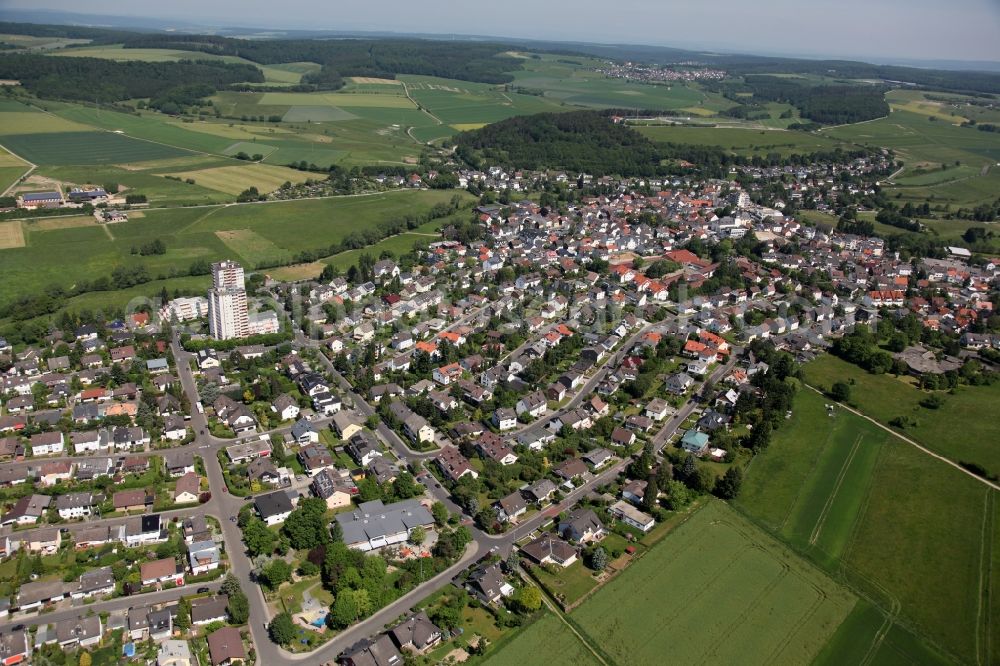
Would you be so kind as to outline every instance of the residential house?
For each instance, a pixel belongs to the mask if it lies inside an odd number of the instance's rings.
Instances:
[[[441,452],[434,459],[435,464],[446,477],[452,481],[456,481],[469,474],[473,479],[478,478],[478,473],[471,465],[468,459],[461,453],[457,447],[451,446],[447,446],[442,448]]]
[[[497,518],[501,523],[512,522],[527,511],[527,504],[520,491],[516,491],[494,503],[494,508]]]
[[[32,494],[23,496],[15,502],[11,509],[0,518],[0,525],[4,526],[11,525],[31,525],[37,523],[43,516],[50,504],[51,497],[47,495]]]
[[[595,470],[601,468],[615,457],[612,452],[607,449],[602,447],[603,448],[597,448],[587,453],[580,457],[583,460]]]
[[[65,649],[90,647],[99,643],[103,634],[103,624],[99,614],[81,616],[68,621],[58,622],[56,626],[56,638],[61,648]]]
[[[315,475],[310,485],[311,489],[316,496],[325,500],[329,509],[336,509],[349,506],[352,498],[358,491],[357,487],[349,473],[339,474],[335,470],[325,469]]]
[[[531,559],[540,565],[555,564],[563,567],[567,567],[574,563],[578,558],[577,550],[563,539],[551,534],[544,535],[522,546],[521,551]]]
[[[165,467],[171,477],[179,477],[191,473],[195,471],[195,457],[193,452],[189,450],[181,450],[179,451],[168,451],[163,455]]]
[[[389,635],[400,649],[406,649],[419,654],[424,654],[440,642],[443,636],[442,631],[430,620],[425,611],[420,611],[389,630]]]
[[[492,415],[492,422],[501,432],[513,429],[517,427],[517,414],[513,409],[505,408],[497,408]]]
[[[113,506],[116,511],[145,511],[147,507],[152,505],[153,499],[145,489],[135,489],[116,492],[113,497]]]
[[[620,521],[643,532],[649,532],[655,525],[655,521],[653,517],[641,511],[630,503],[623,500],[618,500],[608,509],[610,514]]]
[[[276,413],[281,421],[286,421],[294,419],[298,417],[300,409],[296,401],[287,394],[282,394],[272,403],[271,407],[272,411]]]
[[[307,475],[314,476],[324,470],[333,467],[334,463],[333,457],[329,449],[325,446],[317,444],[310,444],[301,448],[297,454],[297,457]]]
[[[192,575],[197,576],[219,568],[221,559],[219,549],[216,543],[211,540],[191,543],[188,547],[188,562]]]
[[[90,492],[74,492],[58,496],[56,499],[56,509],[61,519],[70,520],[90,516],[94,505],[96,503],[94,495]]]
[[[580,543],[589,543],[601,540],[607,533],[603,524],[593,511],[589,509],[575,509],[558,526],[559,534],[569,541]]]
[[[184,585],[184,576],[183,572],[179,572],[176,561],[171,557],[148,562],[143,563],[140,567],[140,579],[143,586],[146,586],[172,582],[177,585]]]
[[[159,645],[157,651],[156,666],[192,666],[192,656],[187,640],[180,640],[171,639],[162,641]]]
[[[194,472],[188,472],[183,475],[177,480],[174,492],[174,502],[177,504],[188,504],[198,502],[200,494],[200,476]]]
[[[76,591],[72,592],[73,598],[89,598],[111,594],[115,588],[115,580],[111,566],[106,566],[84,573],[80,576],[79,585]]]
[[[466,582],[466,588],[483,603],[495,604],[514,593],[514,588],[505,579],[498,563],[481,566],[471,573]]]
[[[62,432],[57,431],[36,434],[31,436],[30,441],[30,445],[33,456],[59,455],[64,453],[65,449],[65,441]]]
[[[292,502],[285,491],[277,491],[257,496],[254,500],[254,507],[261,518],[270,526],[281,524],[294,509]]]
[[[339,663],[343,666],[401,666],[403,662],[403,657],[398,651],[391,638],[385,634],[381,634],[373,639],[364,639],[350,646],[342,652],[339,658]]]
[[[353,413],[341,411],[335,414],[330,425],[338,434],[342,440],[349,440],[356,434],[363,430],[363,420]]]
[[[194,625],[200,626],[216,622],[225,622],[228,617],[228,597],[225,595],[212,595],[214,596],[196,598],[191,600],[191,620]]]
[[[208,635],[207,639],[212,666],[227,666],[231,664],[245,662],[247,657],[240,630],[234,627],[223,627]]]

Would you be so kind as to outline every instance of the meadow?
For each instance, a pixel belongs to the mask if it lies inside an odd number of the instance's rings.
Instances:
[[[982,417],[1000,402],[1000,383],[989,386],[960,386],[952,392],[935,392],[945,400],[938,409],[928,409],[918,404],[930,394],[913,386],[909,377],[896,377],[888,374],[874,375],[827,353],[805,366],[806,381],[818,388],[827,389],[837,380],[852,383],[852,394],[859,410],[885,425],[895,418],[901,416],[913,417],[917,425],[909,426],[902,433],[930,449],[956,462],[966,461],[978,463],[993,473],[1000,474],[1000,443],[995,441],[996,423]]]
[[[743,491],[736,504],[740,510],[857,592],[869,607],[847,621],[860,625],[846,636],[839,632],[832,642],[847,644],[858,634],[883,636],[877,653],[923,655],[918,661],[974,661],[987,655],[984,640],[998,605],[981,583],[1000,573],[990,554],[997,537],[986,525],[995,523],[995,494],[982,484],[905,443],[871,423],[839,407],[828,413],[826,399],[805,387],[796,395],[792,418],[776,434],[768,449],[756,457],[747,470]],[[836,663],[836,654],[828,654],[828,663]]]

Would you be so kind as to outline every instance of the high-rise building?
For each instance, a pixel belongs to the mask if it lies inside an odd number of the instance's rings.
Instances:
[[[240,264],[230,261],[224,261],[213,264],[212,268],[213,286],[208,293],[209,326],[212,337],[220,340],[247,337],[250,333],[247,297],[244,282],[244,271]]]

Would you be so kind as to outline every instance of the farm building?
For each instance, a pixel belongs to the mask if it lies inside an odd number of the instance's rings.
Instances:
[[[18,197],[18,206],[25,209],[30,210],[41,208],[47,208],[58,207],[63,204],[63,198],[61,192],[57,191],[43,191],[45,192],[24,193]]]

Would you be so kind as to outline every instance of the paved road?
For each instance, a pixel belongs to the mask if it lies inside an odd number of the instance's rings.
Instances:
[[[505,547],[542,526],[592,490],[614,479],[630,463],[628,458],[619,461],[569,493],[561,502],[520,523],[511,533],[490,536],[470,524],[473,541],[461,559],[450,568],[363,621],[346,630],[318,650],[303,654],[292,654],[269,640],[266,629],[270,616],[260,587],[251,579],[252,565],[242,545],[242,536],[237,525],[230,520],[249,499],[232,497],[225,489],[224,477],[216,453],[233,441],[214,438],[207,430],[207,417],[194,411],[190,425],[197,434],[195,441],[187,446],[198,451],[204,461],[212,497],[208,502],[195,508],[163,512],[167,517],[188,515],[196,511],[219,519],[232,571],[240,581],[249,599],[250,611],[249,628],[262,664],[323,663],[334,660],[339,653],[358,640],[373,635],[426,597],[447,585],[461,571],[492,549]],[[0,630],[15,624],[38,624],[64,621],[92,612],[116,611],[142,604],[167,602],[192,592],[195,585],[182,588],[134,597],[99,601],[82,608],[70,608],[44,614],[10,620],[0,625]],[[571,409],[601,381],[609,370],[651,326],[647,326],[630,337],[617,353],[608,359],[564,409]],[[192,404],[198,401],[197,389],[188,362],[193,355],[183,351],[175,339],[172,346],[182,386]],[[381,423],[377,433],[404,460],[422,460],[431,457],[435,452],[415,452],[394,432]],[[354,403],[358,411],[367,417],[376,412],[335,369],[321,352],[320,357],[343,391]],[[697,405],[689,401],[654,437],[658,451]],[[461,509],[451,501],[447,492],[434,479],[427,486],[428,493],[436,500],[443,501],[450,510],[461,515]],[[714,382],[735,363],[736,351],[729,363],[716,369],[708,379]],[[318,343],[300,337],[296,344],[316,347]],[[92,525],[96,522],[114,523],[126,519],[116,518],[105,521],[90,521],[79,525]],[[480,310],[468,314],[452,326],[479,314]],[[207,586],[216,590],[217,583]]]

